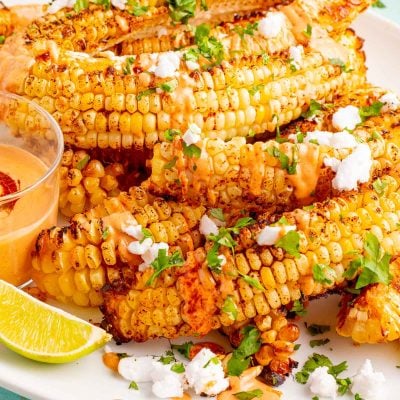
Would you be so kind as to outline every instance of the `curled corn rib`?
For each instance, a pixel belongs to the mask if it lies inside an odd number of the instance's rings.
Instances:
[[[290,307],[293,302],[302,298],[314,297],[347,284],[343,275],[349,266],[354,251],[362,251],[364,234],[370,231],[378,238],[384,250],[393,255],[397,255],[400,243],[399,218],[400,213],[399,180],[385,175],[388,184],[383,195],[379,195],[366,184],[358,192],[348,193],[338,198],[333,198],[322,203],[316,203],[312,210],[299,209],[283,214],[290,225],[295,225],[299,236],[299,258],[293,257],[281,248],[273,246],[257,246],[254,239],[261,226],[241,229],[234,255],[222,246],[222,253],[227,261],[220,274],[211,271],[207,264],[207,255],[211,244],[186,254],[184,267],[167,269],[151,286],[145,284],[153,272],[152,268],[135,272],[131,284],[125,288],[108,288],[105,292],[105,301],[102,307],[105,324],[119,341],[142,341],[157,337],[171,338],[196,334],[204,335],[212,330],[251,319],[262,330],[270,312],[281,307]],[[329,283],[317,281],[313,275],[313,267],[317,264],[329,266]],[[223,307],[228,296],[237,314],[235,318]],[[258,287],[249,283],[249,277],[259,281]]]
[[[141,262],[141,258],[130,253],[127,249],[129,243],[137,240],[123,232],[122,228],[137,223],[149,230],[154,240],[177,246],[184,253],[199,246],[200,236],[197,230],[197,225],[204,211],[202,207],[193,208],[164,200],[152,198],[141,187],[133,187],[129,193],[122,192],[116,197],[103,200],[101,204],[85,213],[75,215],[70,226],[62,228],[57,227],[43,231],[38,238],[32,261],[32,278],[40,290],[62,302],[72,302],[81,306],[96,306],[102,303],[102,287],[107,284],[117,284],[121,281],[129,280],[132,273]]]
[[[394,278],[388,286],[381,283],[373,284],[363,289],[361,293],[356,296],[348,294],[344,296],[341,302],[341,308],[338,315],[337,325],[336,329],[339,335],[347,337],[351,337],[354,342],[359,343],[378,343],[396,340],[400,338],[400,325],[399,260],[398,258],[391,263],[391,271]]]

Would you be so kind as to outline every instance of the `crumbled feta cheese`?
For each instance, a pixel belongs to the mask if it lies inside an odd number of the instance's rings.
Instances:
[[[331,168],[334,172],[338,172],[337,171],[341,162],[339,159],[332,157],[325,157],[323,161],[325,166]]]
[[[160,54],[158,58],[158,62],[154,70],[155,76],[162,78],[172,77],[179,68],[180,62],[180,55],[176,52],[169,51],[165,53]]]
[[[290,225],[286,225],[282,226],[266,226],[261,230],[257,236],[256,240],[258,245],[263,246],[269,246],[273,245],[284,235],[289,231],[296,230],[296,226]]]
[[[316,141],[320,145],[325,145],[331,147],[335,149],[354,148],[358,145],[357,141],[354,136],[350,133],[345,131],[343,132],[339,132],[333,133],[325,131],[314,131],[312,132],[308,132],[304,139],[304,141],[308,143],[311,141]]]
[[[352,379],[352,383],[351,390],[353,394],[358,393],[360,397],[364,400],[375,400],[382,399],[382,391],[383,385],[386,381],[384,375],[380,372],[374,372],[370,359],[366,359],[356,375]]]
[[[142,259],[144,260],[144,264],[149,265],[158,257],[159,250],[164,249],[166,250],[167,254],[168,254],[169,245],[168,244],[164,242],[159,242],[161,243],[153,243],[147,251],[142,255]]]
[[[152,379],[151,374],[153,366],[154,361],[153,357],[149,356],[142,357],[129,357],[121,358],[118,364],[118,371],[121,376],[126,379],[130,381],[134,381],[137,383],[146,382],[150,382]]]
[[[216,359],[216,354],[207,348],[203,348],[186,367],[186,378],[190,386],[194,388],[196,394],[200,394],[203,393],[209,396],[214,396],[226,389],[229,385],[229,380],[225,376],[222,364],[219,359]]]
[[[192,71],[195,70],[199,70],[200,68],[200,67],[199,63],[195,62],[196,61],[187,60],[186,63],[187,68]]]
[[[317,368],[310,374],[308,382],[310,391],[317,396],[331,398],[335,399],[337,394],[337,384],[335,379],[332,375],[328,373],[328,367],[324,366]]]
[[[151,238],[147,238],[142,241],[143,242],[135,241],[129,243],[127,248],[130,253],[133,254],[139,255],[143,255],[150,249],[153,244],[153,242]]]
[[[298,69],[300,68],[303,58],[304,53],[304,49],[302,45],[297,45],[299,46],[291,46],[289,49],[289,58],[294,66]]]
[[[136,239],[140,241],[144,238],[143,230],[142,225],[130,225],[122,229],[123,232]]]
[[[161,38],[162,36],[166,36],[168,35],[168,31],[165,27],[161,27],[158,31],[157,34],[158,38]]]
[[[395,93],[389,92],[382,96],[382,97],[378,100],[384,104],[385,105],[381,108],[383,112],[392,111],[396,111],[400,106],[400,99]]]
[[[371,150],[367,144],[359,144],[353,151],[351,154],[341,161],[337,168],[336,175],[332,182],[334,188],[341,191],[358,189],[357,188],[358,183],[363,183],[368,182],[370,175],[370,171],[372,164]]]
[[[345,129],[353,130],[358,124],[362,122],[361,117],[359,113],[359,109],[354,106],[350,105],[339,109],[333,114],[332,123],[335,129],[342,131]]]
[[[260,20],[258,26],[258,30],[263,37],[268,38],[273,38],[277,36],[282,31],[285,22],[285,18],[283,14],[279,12],[270,12],[265,17]]]
[[[49,14],[53,14],[56,13],[63,8],[73,8],[76,0],[56,0],[48,7],[47,11]]]
[[[183,391],[183,387],[180,381],[177,377],[170,377],[170,378],[159,381],[154,382],[152,386],[152,390],[153,394],[159,398],[168,398],[174,397],[182,398],[184,393]]]
[[[122,10],[124,10],[127,3],[127,1],[125,0],[111,0],[111,3],[113,6]]]
[[[192,144],[196,144],[197,143],[201,140],[201,135],[200,137],[201,130],[196,124],[192,123],[193,124],[189,124],[187,131],[183,134],[182,138],[186,145],[189,146]]]
[[[201,234],[205,235],[206,236],[211,234],[218,235],[219,230],[218,227],[214,221],[205,214],[204,214],[200,220],[199,230]]]

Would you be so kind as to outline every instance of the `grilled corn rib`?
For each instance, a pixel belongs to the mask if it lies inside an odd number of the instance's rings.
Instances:
[[[35,42],[27,53],[19,55],[25,59],[19,70],[14,64],[15,54],[14,44],[4,45],[2,51],[6,55],[3,59],[0,71],[5,71],[0,80],[4,88],[34,99],[55,117],[62,127],[67,144],[86,149],[93,148],[134,149],[153,148],[154,144],[163,140],[165,131],[169,128],[185,130],[191,121],[201,127],[204,136],[220,137],[226,140],[239,135],[246,136],[252,130],[255,134],[274,130],[276,126],[288,123],[299,116],[309,105],[312,99],[320,101],[331,101],[334,92],[343,93],[362,84],[365,79],[364,54],[360,51],[361,41],[349,30],[335,41],[321,28],[314,27],[317,38],[304,47],[305,54],[300,62],[294,66],[289,55],[290,48],[300,43],[295,34],[295,28],[287,18],[281,32],[266,45],[258,30],[241,41],[239,33],[234,31],[220,41],[223,48],[226,43],[226,59],[209,70],[191,71],[183,60],[179,61],[179,77],[161,78],[146,72],[159,62],[165,54],[143,54],[133,59],[128,56],[90,58],[84,54],[65,51],[42,41]],[[201,56],[198,61],[201,66],[210,68],[214,61]],[[333,58],[340,58],[350,69],[344,69],[329,62]],[[9,75],[5,74],[11,67],[15,71]],[[251,58],[245,47],[250,46]],[[265,54],[264,49],[271,50],[270,54]]]
[[[360,294],[356,296],[348,294],[343,297],[341,303],[336,330],[341,335],[347,337],[351,337],[354,342],[359,343],[378,343],[396,340],[400,338],[400,325],[399,321],[400,309],[400,296],[399,289],[400,285],[399,262],[398,258],[393,261],[391,271],[394,278],[388,286],[381,283],[374,284],[364,288]]]
[[[129,288],[108,288],[105,293],[105,301],[102,307],[105,323],[119,341],[141,341],[162,336],[169,338],[198,334],[206,334],[211,330],[250,319],[261,329],[270,311],[278,309],[304,297],[313,297],[346,284],[343,274],[349,266],[354,251],[363,251],[364,234],[369,231],[377,237],[383,249],[390,254],[396,255],[400,248],[400,234],[399,227],[400,205],[399,182],[397,178],[387,175],[381,178],[388,182],[383,194],[379,195],[366,184],[359,191],[351,193],[316,204],[312,210],[299,209],[282,214],[290,225],[295,225],[299,236],[299,257],[295,258],[282,249],[274,246],[256,246],[254,238],[261,227],[257,226],[242,229],[237,240],[238,244],[233,257],[229,250],[221,246],[226,262],[220,274],[211,271],[207,264],[209,246],[187,253],[184,266],[167,269],[151,286],[145,285],[154,271],[151,267],[142,272],[136,271]],[[327,281],[322,283],[313,277],[313,267],[318,264],[327,266]],[[238,314],[235,320],[223,308],[228,295]],[[249,282],[250,278],[257,279],[258,285]]]
[[[332,179],[333,173],[330,168],[325,166],[323,160],[327,157],[334,157],[342,160],[348,156],[350,149],[336,149],[315,143],[295,143],[287,142],[281,143],[275,140],[246,144],[245,138],[235,138],[228,142],[217,139],[204,139],[196,144],[198,151],[197,157],[186,151],[184,141],[177,135],[171,143],[166,142],[155,145],[152,162],[152,171],[148,180],[150,191],[158,195],[165,195],[183,199],[194,204],[202,204],[212,207],[217,206],[225,208],[257,208],[261,206],[274,206],[279,209],[289,206],[294,207],[298,204],[306,204],[338,193],[332,187]],[[357,141],[368,143],[374,160],[371,176],[378,174],[387,167],[394,166],[399,160],[398,133],[393,126],[399,122],[400,112],[387,112],[366,121],[352,132]],[[331,125],[331,110],[325,117],[327,124]],[[362,96],[364,101],[376,98],[375,96]]]
[[[38,238],[32,262],[33,266],[32,277],[39,289],[62,302],[72,302],[81,306],[96,306],[102,303],[101,288],[107,284],[116,284],[123,279],[127,280],[140,263],[141,258],[128,252],[127,245],[135,239],[120,231],[121,227],[136,223],[149,230],[155,241],[177,246],[184,253],[200,245],[200,236],[196,227],[205,209],[201,207],[194,208],[150,197],[143,188],[135,187],[128,193],[122,192],[116,197],[104,200],[101,204],[84,214],[75,215],[69,227],[48,229],[42,232]]]

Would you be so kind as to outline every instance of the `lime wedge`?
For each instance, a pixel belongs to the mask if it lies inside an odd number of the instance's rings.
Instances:
[[[0,342],[20,355],[38,361],[49,363],[63,363],[75,360],[101,347],[111,339],[111,335],[107,334],[104,330],[59,309],[42,302],[10,284],[0,280]]]

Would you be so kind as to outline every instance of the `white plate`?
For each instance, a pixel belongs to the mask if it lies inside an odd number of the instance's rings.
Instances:
[[[101,362],[102,351],[98,351],[74,363],[63,365],[46,365],[27,360],[0,346],[0,385],[33,400],[83,400],[152,399],[148,388],[143,384],[139,393],[128,389],[128,382],[109,371]],[[332,340],[328,345],[311,349],[308,344],[311,338],[304,330],[300,341],[302,345],[295,358],[302,364],[307,357],[315,351],[327,354],[335,364],[347,359],[350,370],[342,376],[351,376],[366,358],[370,358],[377,370],[384,372],[388,383],[386,386],[387,398],[400,399],[400,370],[395,368],[400,362],[400,351],[399,344],[366,345],[357,347],[352,344],[350,340],[338,337],[333,330],[321,337],[328,337]],[[393,24],[372,13],[366,13],[354,24],[359,34],[366,39],[370,81],[400,93],[400,80],[397,75],[400,70],[400,58],[398,54],[400,47],[400,27]],[[310,323],[328,324],[334,327],[338,298],[333,296],[326,300],[320,300],[311,304],[307,318]],[[142,344],[129,344],[118,347],[118,351],[136,355],[159,354],[170,346],[167,340],[158,340]],[[305,387],[296,383],[291,377],[281,388],[284,394],[283,398],[290,400],[309,400],[312,396]],[[78,315],[89,318],[88,310],[68,309]],[[99,321],[101,317],[98,312],[91,318],[95,321]],[[219,342],[224,344],[224,339],[218,337]],[[355,397],[345,396],[343,400]]]

